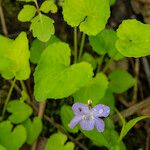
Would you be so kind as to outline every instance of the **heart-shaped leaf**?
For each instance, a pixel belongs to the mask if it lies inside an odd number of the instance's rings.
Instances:
[[[98,73],[100,74],[97,74],[95,78],[92,79],[94,80],[91,80],[88,84],[81,88],[75,93],[73,95],[75,101],[78,102],[87,103],[88,100],[91,99],[93,104],[94,104],[94,105],[98,103],[100,99],[104,96],[105,93],[107,88],[108,88],[108,81],[106,75],[102,73]]]
[[[16,123],[17,124],[22,122],[26,120],[32,113],[32,108],[23,102],[22,102],[18,100],[14,100],[10,102],[9,103],[7,107],[7,111],[11,113],[12,113],[9,117],[8,119],[13,123]]]
[[[64,19],[67,23],[73,27],[79,26],[80,30],[81,31],[89,35],[95,35],[104,29],[106,22],[107,24],[107,20],[109,17],[110,13],[109,6],[110,8],[109,1],[107,0],[65,0],[63,6],[63,13]]]
[[[19,80],[26,80],[28,77],[29,79],[30,71],[29,59],[30,55],[28,45],[28,40],[25,32],[21,32],[18,37],[14,40],[10,40],[10,39],[3,37],[5,36],[0,36],[0,57],[2,61],[0,61],[0,72],[4,78],[9,79],[13,78],[15,76],[16,79]]]
[[[69,126],[70,121],[71,121],[74,116],[74,114],[72,110],[71,106],[63,105],[61,108],[61,109],[60,113],[63,126],[70,132],[73,133],[77,133],[78,131],[78,127],[76,126],[75,128],[71,129]]]
[[[31,22],[30,30],[32,30],[34,38],[35,37],[36,37],[43,42],[47,42],[50,38],[52,34],[53,35],[55,31],[53,23],[55,22],[50,18],[45,15],[44,15],[40,13],[40,14],[32,19]]]
[[[35,6],[29,5],[24,5],[23,9],[19,12],[18,16],[18,20],[24,22],[30,21],[35,15],[36,11],[36,10]]]
[[[42,130],[42,122],[40,118],[37,117],[36,116],[32,122],[31,121],[30,119],[26,120],[23,124],[26,129],[27,133],[27,138],[26,142],[29,144],[33,144],[38,137]]]
[[[32,42],[30,52],[30,58],[31,62],[36,64],[36,62],[37,64],[39,60],[42,53],[48,45],[52,44],[56,42],[60,41],[60,39],[53,35],[52,35],[50,39],[46,42],[41,42],[40,40],[36,39]]]
[[[124,20],[120,26],[119,27],[117,31],[117,35],[119,38],[116,44],[116,46],[119,52],[123,55],[127,57],[140,57],[150,55],[150,25],[148,24],[144,24],[134,19],[130,19],[128,20]]]
[[[109,89],[110,88],[112,92],[118,93],[122,93],[126,91],[130,88],[135,84],[135,79],[133,78],[131,74],[130,74],[126,71],[125,70],[117,69],[118,70],[114,70],[109,76],[110,81],[109,85]]]
[[[8,121],[3,121],[5,122],[1,122],[0,125],[0,144],[4,146],[6,149],[7,150],[19,150],[24,143],[25,143],[26,139],[26,132],[25,128],[21,125],[16,126],[13,130],[12,127],[13,129],[13,125]]]
[[[74,144],[71,142],[67,142],[66,144],[67,136],[61,133],[56,133],[52,135],[51,136],[48,140],[46,144],[45,150],[55,150],[53,149],[58,150],[58,149],[61,150],[73,150],[74,148]]]
[[[107,53],[108,53],[109,56],[115,60],[118,60],[124,57],[118,52],[118,51],[115,46],[117,39],[118,39],[117,36],[116,32],[112,30],[108,29],[104,29],[104,30],[100,32],[100,33],[95,36],[90,36],[89,39],[91,45],[94,51],[101,55],[103,55]]]
[[[68,45],[68,44],[61,42],[57,42],[47,47],[45,51],[42,54],[34,75],[35,82],[34,93],[35,96],[38,101],[42,101],[48,98],[52,98],[57,99],[67,97],[74,93],[77,90],[85,85],[90,80],[91,80],[93,74],[91,65],[85,62],[83,62],[76,64],[70,66],[70,59],[71,51]]]

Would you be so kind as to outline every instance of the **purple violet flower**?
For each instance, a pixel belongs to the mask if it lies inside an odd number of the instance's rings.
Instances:
[[[72,109],[75,115],[75,117],[71,120],[70,124],[70,128],[74,128],[78,123],[80,123],[80,127],[84,130],[92,130],[94,127],[94,125],[99,132],[103,132],[104,131],[104,127],[105,125],[103,120],[102,119],[103,117],[107,117],[108,116],[110,112],[110,108],[108,106],[101,104],[99,104],[92,108],[91,107],[86,105],[82,103],[76,102],[78,103],[73,104]]]

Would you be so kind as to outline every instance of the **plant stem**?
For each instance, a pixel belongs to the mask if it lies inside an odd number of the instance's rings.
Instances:
[[[9,102],[13,89],[15,85],[16,79],[14,77],[14,79],[11,86],[6,99],[4,105],[2,112],[2,120],[3,120],[6,110],[8,102]]]
[[[104,74],[105,73],[109,67],[113,60],[113,57],[109,59],[106,63],[105,67],[103,69]]]
[[[43,118],[46,105],[46,99],[44,102],[40,102],[39,107],[38,114],[38,116],[41,120]],[[31,150],[36,150],[38,139],[33,143],[33,144],[31,148]]]
[[[78,62],[77,61],[77,56],[78,52],[77,47],[77,27],[75,27],[74,30],[74,63]]]
[[[102,55],[98,60],[97,73],[100,72],[101,66],[105,55]]]
[[[80,47],[79,54],[79,62],[81,60],[82,52],[83,54],[83,49],[85,41],[85,33],[82,34],[82,35]]]
[[[27,98],[27,101],[30,101],[30,97],[27,91],[27,89],[25,85],[24,81],[20,80],[20,82],[22,89],[26,92],[28,100]]]

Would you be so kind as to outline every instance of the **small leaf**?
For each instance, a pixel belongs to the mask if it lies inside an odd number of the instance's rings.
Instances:
[[[74,148],[74,144],[71,142],[67,142],[66,144],[67,136],[61,133],[56,133],[52,135],[51,136],[48,140],[46,144],[45,150],[59,150],[57,149],[62,150],[73,150]]]
[[[108,53],[109,56],[115,60],[118,60],[123,58],[123,57],[117,50],[115,46],[117,39],[118,39],[115,31],[108,29],[104,29],[104,30],[100,32],[100,33],[95,36],[90,36],[89,39],[91,45],[94,51],[101,55],[105,55],[104,54]]]
[[[24,103],[18,100],[14,100],[10,102],[9,103],[7,107],[7,111],[13,114],[11,115],[10,115],[8,119],[13,123],[18,124],[18,123],[22,123],[24,121],[32,114],[32,110],[31,107]]]
[[[55,22],[50,18],[40,13],[40,14],[31,20],[31,23],[30,30],[32,30],[33,34],[33,36],[38,38],[39,40],[43,42],[47,42],[50,38],[52,34],[53,35],[55,31],[53,23]]]
[[[95,35],[105,28],[105,26],[110,15],[110,8],[109,1],[107,0],[69,0],[65,0],[63,6],[63,13],[64,19],[67,23],[73,27],[79,26],[80,30],[81,31],[89,35]]]
[[[135,118],[131,120],[125,124],[124,129],[123,127],[120,135],[120,139],[123,139],[124,136],[125,138],[125,136],[134,125],[138,122],[144,119],[149,118],[150,118],[150,116],[142,116]]]
[[[38,137],[42,130],[42,122],[40,118],[36,117],[35,117],[33,121],[31,123],[31,120],[29,119],[24,122],[23,125],[26,129],[27,133],[27,141],[26,139],[27,144],[33,144]]]
[[[91,64],[93,68],[93,70],[96,69],[97,63],[96,59],[90,54],[86,52],[83,54],[82,61],[85,61]]]
[[[58,42],[61,40],[54,35],[52,35],[50,39],[46,42],[41,42],[40,40],[36,39],[31,43],[30,56],[30,58],[31,62],[35,64],[38,63],[39,60],[42,53],[48,45],[52,44],[56,42]]]
[[[90,80],[91,80],[93,74],[91,65],[85,62],[83,62],[76,64],[70,66],[70,59],[71,51],[68,45],[68,44],[62,42],[58,42],[52,44],[48,46],[44,52],[42,54],[34,75],[35,82],[34,93],[35,96],[38,101],[42,101],[48,98],[60,99],[61,98],[67,97],[72,94],[80,88],[84,86]]]
[[[146,56],[150,55],[150,25],[148,24],[144,24],[134,19],[130,19],[128,20],[124,20],[120,26],[119,27],[117,31],[117,35],[119,39],[118,40],[116,44],[116,46],[119,52],[123,55],[127,57],[135,57],[135,58],[139,57]]]
[[[30,21],[35,15],[36,11],[36,10],[35,6],[29,5],[24,5],[23,9],[19,12],[18,16],[18,20],[24,22]]]
[[[2,63],[0,60],[0,71],[2,75],[5,79],[10,79],[14,77],[14,75],[17,80],[25,80],[29,78],[30,72],[29,58],[30,56],[28,45],[28,40],[25,32],[21,32],[15,40],[6,39],[5,37],[1,36],[0,37],[0,41],[5,42],[3,43],[0,42],[0,58],[2,59]],[[9,43],[9,46],[4,46],[4,44],[8,45]],[[3,49],[4,48],[6,49]]]
[[[61,109],[60,113],[63,126],[70,132],[73,133],[77,133],[78,131],[78,127],[77,126],[73,129],[70,128],[69,125],[70,122],[74,116],[74,114],[70,106],[64,105],[61,107]]]
[[[118,93],[122,93],[126,91],[130,88],[135,84],[135,80],[127,71],[119,69],[118,69],[114,71],[109,75],[110,82],[109,84],[109,88],[110,88],[112,92]]]
[[[50,10],[52,13],[56,13],[57,11],[57,7],[54,2],[53,0],[47,0],[43,2],[40,8],[40,10],[44,12],[44,13],[48,13]]]
[[[75,93],[73,95],[75,102],[78,102],[87,103],[88,100],[91,99],[93,104],[93,105],[97,104],[102,97],[103,97],[108,86],[108,81],[106,76],[104,75],[106,74],[100,73],[99,74],[98,73],[94,79],[93,77],[93,81],[92,79],[88,84],[81,88]]]
[[[26,131],[24,127],[21,125],[19,125],[14,128],[13,129],[13,125],[8,121],[4,121],[0,123],[0,144],[4,146],[6,149],[7,150],[19,150],[24,143],[25,143],[26,138],[27,134],[26,136]]]

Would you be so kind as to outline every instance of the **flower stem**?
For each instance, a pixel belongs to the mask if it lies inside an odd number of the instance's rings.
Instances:
[[[14,79],[11,86],[6,99],[4,105],[2,112],[1,120],[2,119],[3,120],[6,110],[8,102],[9,102],[13,89],[15,85],[16,79],[14,77]]]
[[[82,52],[83,54],[83,49],[85,41],[85,33],[82,34],[82,35],[80,47],[79,54],[79,62],[81,60]]]
[[[98,60],[97,71],[97,73],[100,72],[101,66],[103,62],[104,56],[106,55],[102,55]]]
[[[74,63],[78,62],[77,61],[77,52],[78,54],[77,47],[77,27],[75,27],[74,30]]]

